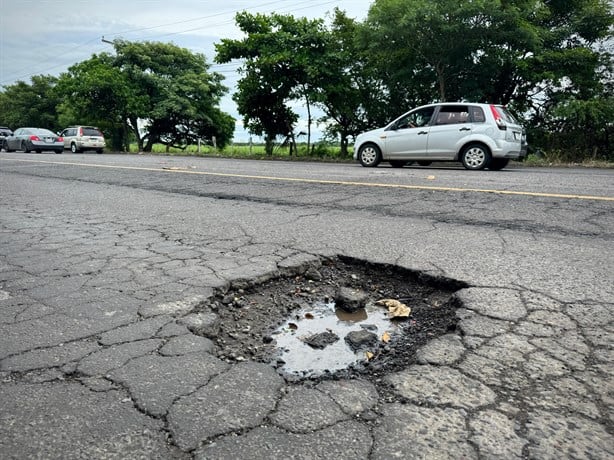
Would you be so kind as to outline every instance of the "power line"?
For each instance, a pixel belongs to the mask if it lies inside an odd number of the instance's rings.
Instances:
[[[19,80],[51,71],[64,66],[70,65],[70,63],[57,63],[59,59],[87,46],[91,46],[91,44],[98,41],[99,37],[88,39],[88,40],[65,51],[60,54],[56,54],[44,60],[37,62],[37,68],[54,60],[56,64],[50,67],[44,67],[40,70],[32,72],[31,68],[25,67],[10,74],[11,78],[3,78],[0,84],[4,85],[11,81]],[[189,19],[140,28],[130,29],[122,32],[108,33],[104,35],[107,37],[115,37],[126,34],[157,29],[177,25],[192,23],[205,20],[210,20],[225,15],[231,14],[235,15],[242,10],[230,10]],[[289,4],[289,2],[284,0],[276,0],[251,6],[250,10],[260,9],[277,5],[283,5],[280,11],[293,12],[336,3],[340,3],[339,0],[328,0],[317,3],[307,0],[303,0]],[[197,27],[189,28],[177,31],[154,35],[147,37],[134,38],[135,41],[146,39],[152,39],[184,34],[204,29],[211,26],[210,22]],[[215,23],[216,26],[227,24],[232,24],[235,18],[224,21]],[[223,69],[219,73],[233,73],[233,71]],[[105,49],[99,47],[92,51]],[[276,12],[272,8],[270,13]],[[30,72],[26,73],[26,69]]]

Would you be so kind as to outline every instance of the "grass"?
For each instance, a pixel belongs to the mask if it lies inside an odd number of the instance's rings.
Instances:
[[[237,143],[228,146],[221,150],[208,146],[189,146],[185,149],[170,148],[167,150],[166,146],[161,144],[154,144],[151,154],[156,155],[187,156],[268,160],[297,161],[353,162],[351,146],[347,157],[341,157],[338,145],[319,143],[313,145],[310,155],[305,144],[298,144],[298,152],[290,156],[288,147],[276,146],[272,155],[266,155],[264,144],[243,144]],[[579,161],[571,161],[567,159],[568,155],[555,151],[538,155],[530,154],[521,164],[528,167],[576,167],[599,168],[614,168],[614,162],[605,160],[592,158]],[[138,153],[136,144],[133,144],[129,153]]]
[[[555,153],[547,153],[539,156],[535,155],[529,155],[523,162],[524,166],[545,167],[576,167],[597,168],[601,168],[605,169],[614,168],[614,162],[600,159],[589,158],[578,161],[570,161]]]
[[[317,161],[344,162],[353,161],[351,149],[347,157],[341,157],[338,146],[325,144],[313,144],[310,154],[308,151],[306,145],[299,145],[297,151],[290,155],[289,147],[279,146],[274,147],[273,155],[266,155],[264,144],[232,144],[221,150],[208,146],[201,146],[200,149],[196,146],[189,146],[185,149],[169,148],[168,150],[165,145],[159,144],[154,144],[151,154],[156,155],[213,157],[226,158],[258,159],[269,160],[302,161]],[[132,144],[129,153],[137,153],[138,151],[136,144]]]

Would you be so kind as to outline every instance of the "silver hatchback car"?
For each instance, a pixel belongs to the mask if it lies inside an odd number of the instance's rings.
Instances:
[[[383,161],[388,162],[394,167],[402,167],[411,162],[426,166],[435,161],[460,161],[466,169],[475,170],[485,169],[499,170],[507,166],[510,159],[523,159],[527,153],[527,146],[525,130],[503,105],[472,103],[437,103],[416,108],[404,114],[385,127],[365,132],[357,136],[354,148],[354,159],[366,167],[374,167]]]

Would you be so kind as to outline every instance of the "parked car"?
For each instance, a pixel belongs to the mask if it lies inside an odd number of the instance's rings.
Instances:
[[[37,153],[44,151],[52,150],[59,154],[63,153],[64,145],[63,139],[48,129],[26,127],[16,129],[12,135],[5,138],[5,147],[8,152],[19,150],[29,153],[34,150]]]
[[[105,141],[103,133],[98,128],[91,126],[72,126],[63,130],[60,134],[64,140],[64,147],[71,150],[72,153],[80,153],[87,150],[94,150],[98,153],[102,153],[105,146]]]
[[[0,150],[4,148],[5,149],[6,149],[5,145],[5,141],[6,137],[11,135],[14,133],[8,127],[0,126]]]
[[[466,169],[479,170],[486,168],[493,170],[499,170],[507,166],[510,159],[523,159],[527,153],[526,133],[524,129],[506,108],[500,105],[475,103],[438,103],[418,107],[404,114],[384,127],[366,132],[357,136],[354,148],[354,159],[366,167],[375,167],[382,161],[388,162],[394,167],[402,167],[410,162],[415,162],[426,167],[434,161],[460,161]]]

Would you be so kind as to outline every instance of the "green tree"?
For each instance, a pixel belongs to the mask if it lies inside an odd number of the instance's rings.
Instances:
[[[221,83],[223,77],[219,74],[210,72],[204,56],[172,44],[153,42],[130,42],[117,40],[113,42],[115,56],[105,53],[73,66],[62,78],[60,87],[67,100],[62,106],[62,114],[65,119],[93,120],[101,127],[109,126],[114,133],[114,142],[125,145],[130,136],[135,139],[140,151],[150,152],[155,142],[181,148],[203,139],[222,148],[230,142],[234,129],[234,119],[219,109],[219,102],[227,90]]]
[[[377,110],[382,105],[376,89],[377,80],[366,66],[361,47],[357,39],[361,25],[346,15],[343,11],[336,8],[330,30],[326,37],[326,47],[321,59],[312,66],[312,71],[317,77],[317,84],[312,92],[314,101],[324,112],[325,116],[319,120],[325,125],[327,135],[340,140],[340,156],[348,156],[349,138],[370,127],[367,116]]]
[[[63,126],[79,124],[89,124],[97,126],[102,129],[114,150],[129,150],[130,137],[131,130],[126,117],[131,106],[138,105],[142,98],[135,97],[137,90],[127,77],[120,69],[114,66],[114,57],[106,53],[99,55],[93,55],[90,59],[71,66],[68,71],[60,76],[57,88],[59,93],[63,95],[63,100],[59,107],[60,119]],[[141,103],[144,111],[145,104]]]
[[[534,1],[526,0],[376,0],[369,14],[363,39],[368,50],[371,63],[382,70],[382,79],[392,99],[408,102],[450,101],[464,99],[507,103],[513,100],[524,103],[530,98],[537,84],[559,84],[561,79],[571,79],[581,86],[594,85],[595,75],[596,53],[590,46],[607,35],[612,18],[605,0]]]
[[[285,15],[273,14],[269,16],[242,12],[236,15],[237,26],[246,34],[245,38],[239,40],[223,39],[216,47],[218,63],[225,63],[235,59],[245,60],[239,71],[243,75],[234,98],[243,117],[245,126],[256,134],[264,134],[267,145],[267,152],[272,154],[272,145],[277,136],[293,137],[295,124],[298,119],[297,114],[288,105],[293,101],[303,101],[307,111],[308,139],[307,143],[309,149],[312,118],[312,108],[322,84],[323,74],[321,70],[328,64],[327,57],[328,34],[322,20],[311,20]]]
[[[12,85],[5,86],[0,95],[0,112],[2,116],[2,123],[14,129],[21,127],[37,127],[50,129],[54,131],[61,129],[56,108],[60,104],[61,98],[56,90],[57,77],[40,75],[31,77],[31,84],[19,81]]]
[[[132,42],[115,40],[114,45],[116,52],[115,64],[138,91],[135,95],[138,100],[136,104],[129,104],[127,118],[139,145],[143,151],[151,151],[153,144],[159,142],[181,147],[188,143],[193,143],[199,138],[203,138],[222,147],[230,142],[234,128],[234,120],[228,115],[221,112],[217,106],[227,89],[221,83],[223,78],[220,74],[209,72],[209,67],[204,56],[172,44],[153,42]],[[142,136],[138,124],[138,120],[147,120],[143,127],[145,132]]]

